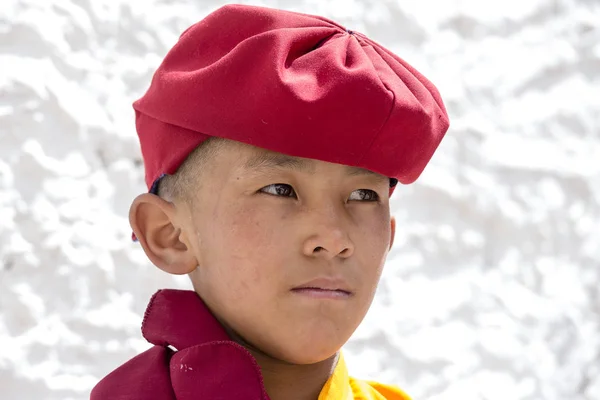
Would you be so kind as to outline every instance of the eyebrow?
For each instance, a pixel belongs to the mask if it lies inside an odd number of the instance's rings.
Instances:
[[[310,173],[315,173],[315,166],[308,160],[293,157],[277,153],[262,153],[255,156],[246,161],[243,168],[256,170],[269,169],[287,169]]]
[[[247,160],[243,168],[256,170],[271,169],[285,169],[314,174],[315,172],[315,166],[310,160],[293,157],[284,154],[276,153],[262,153]],[[348,176],[367,176],[376,177],[384,179],[384,176],[375,172],[362,168],[354,166],[345,166]]]

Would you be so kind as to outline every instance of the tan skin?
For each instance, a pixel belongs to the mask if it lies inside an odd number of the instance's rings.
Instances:
[[[157,267],[171,274],[189,274],[195,290],[225,327],[233,339],[244,346],[253,354],[261,368],[266,389],[272,400],[315,400],[335,367],[339,350],[362,321],[373,299],[387,253],[391,247],[395,231],[395,221],[389,214],[388,178],[371,172],[338,164],[286,156],[251,146],[232,142],[227,144],[202,172],[201,180],[192,202],[178,201],[169,202],[153,194],[142,194],[135,199],[130,209],[130,223],[146,254]],[[342,299],[322,299],[299,294],[292,289],[322,276],[342,278],[351,294]]]

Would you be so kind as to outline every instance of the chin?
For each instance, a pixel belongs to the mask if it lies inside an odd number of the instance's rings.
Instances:
[[[327,355],[321,354],[307,354],[304,352],[301,354],[290,355],[280,356],[284,358],[278,358],[283,361],[289,364],[298,365],[311,365],[320,363],[329,359],[336,356],[338,349],[332,353]]]
[[[339,349],[334,352],[326,357],[322,355],[313,357],[312,358],[302,357],[300,361],[301,362],[295,363],[298,365],[311,365],[320,363],[330,359],[336,356],[339,350]]]
[[[336,356],[337,352],[340,350],[341,346],[329,346],[321,348],[316,348],[313,343],[311,344],[306,344],[303,346],[299,346],[295,344],[293,348],[287,348],[281,351],[277,351],[272,354],[274,357],[290,364],[301,365],[307,365],[316,364],[324,361]]]
[[[301,365],[306,365],[319,363],[329,359],[337,354],[350,337],[353,330],[349,329],[344,329],[338,326],[338,329],[328,329],[327,324],[319,324],[319,330],[315,327],[308,329],[304,329],[304,335],[301,333],[292,334],[288,331],[288,335],[281,337],[281,341],[276,340],[270,343],[278,343],[277,348],[273,348],[278,353],[280,359],[289,363]]]

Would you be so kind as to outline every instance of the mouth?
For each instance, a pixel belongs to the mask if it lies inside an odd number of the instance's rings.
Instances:
[[[342,290],[336,289],[334,290],[318,288],[307,287],[305,288],[298,288],[292,289],[292,292],[296,293],[296,294],[312,298],[323,299],[346,299],[351,297],[352,293]]]
[[[318,278],[294,288],[291,291],[296,294],[312,298],[329,299],[345,299],[350,298],[353,294],[348,285],[344,280],[331,278]]]

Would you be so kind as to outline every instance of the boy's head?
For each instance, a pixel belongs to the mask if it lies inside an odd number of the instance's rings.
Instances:
[[[237,142],[221,139],[207,144],[214,150],[189,159],[180,172],[193,172],[187,176],[176,176],[186,183],[179,195],[164,194],[171,202],[149,193],[138,197],[132,207],[132,225],[150,259],[160,268],[175,274],[189,274],[195,289],[223,324],[249,344],[272,357],[292,363],[303,364],[321,361],[333,355],[348,339],[366,313],[372,300],[385,258],[392,242],[394,227],[389,210],[389,181],[387,177],[354,167],[288,156]],[[302,287],[340,290],[322,293],[298,289]],[[199,175],[192,173],[202,165]],[[319,294],[333,298],[318,298]]]
[[[435,87],[409,65],[367,38],[319,17],[247,6],[230,6],[220,9],[186,31],[159,68],[146,95],[134,104],[150,193],[137,197],[129,211],[132,226],[151,262],[169,273],[190,275],[195,289],[233,336],[268,356],[294,364],[314,363],[330,357],[347,341],[369,309],[396,227],[389,213],[390,182],[412,183],[421,173],[448,128],[447,114]]]

